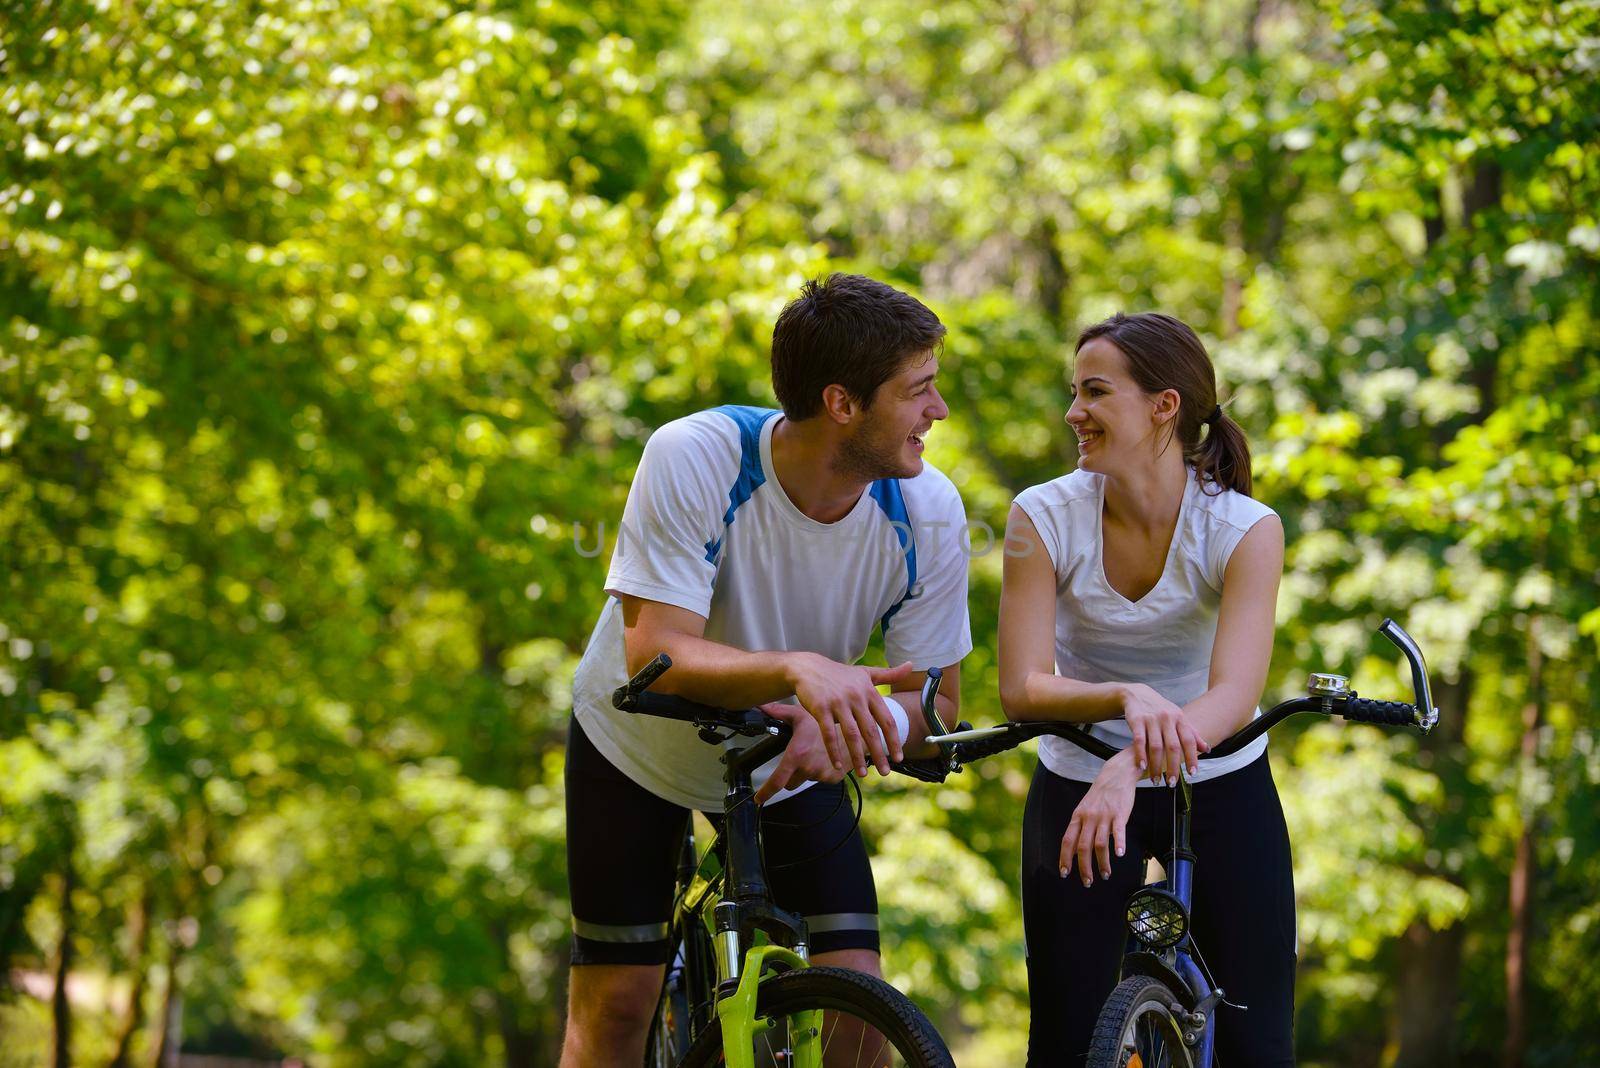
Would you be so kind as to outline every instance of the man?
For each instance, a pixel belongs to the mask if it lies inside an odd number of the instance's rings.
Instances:
[[[960,661],[972,647],[966,604],[965,514],[950,480],[922,460],[924,433],[949,412],[935,384],[944,325],[916,299],[865,277],[837,274],[806,286],[777,319],[772,345],[772,382],[783,411],[729,406],[670,422],[650,437],[630,491],[605,589],[609,596],[577,672],[567,763],[568,850],[574,941],[563,1068],[639,1064],[663,977],[676,855],[691,808],[720,812],[723,786],[720,752],[683,723],[616,712],[609,703],[613,689],[662,651],[674,663],[655,688],[720,708],[760,707],[793,726],[793,739],[769,775],[756,777],[758,803],[788,792],[763,810],[764,837],[776,902],[807,917],[813,961],[880,975],[875,892],[864,846],[842,795],[847,771],[887,773],[905,738],[925,737],[917,693],[928,667],[945,670],[939,710],[948,723],[956,720]],[[856,666],[874,628],[881,626],[891,669]]]

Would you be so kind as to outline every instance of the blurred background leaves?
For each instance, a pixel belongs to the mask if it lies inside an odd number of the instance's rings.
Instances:
[[[911,289],[951,325],[942,378],[954,412],[930,443],[976,520],[1000,530],[1012,494],[1071,467],[1064,378],[1076,330],[1114,310],[1158,308],[1186,318],[1210,341],[1230,410],[1253,434],[1258,495],[1284,514],[1290,547],[1270,697],[1295,689],[1306,669],[1347,671],[1363,693],[1395,695],[1407,682],[1371,631],[1386,614],[1403,620],[1431,656],[1444,722],[1426,742],[1328,723],[1284,731],[1272,749],[1296,844],[1301,944],[1299,1047],[1306,1064],[1584,1063],[1599,1059],[1600,942],[1597,714],[1600,239],[1600,12],[1589,2],[912,3],[854,0],[783,10],[759,2],[6,3],[0,30],[0,898],[0,1063],[152,1064],[173,1048],[303,1057],[317,1064],[549,1064],[559,1044],[567,929],[560,774],[571,670],[597,612],[604,546],[649,429],[714,402],[770,402],[765,350],[772,318],[805,276],[856,269]],[[1028,755],[983,764],[942,790],[894,781],[868,789],[891,975],[935,1015],[966,1066],[1017,1064],[1026,1006],[1015,867]],[[1000,558],[973,560],[974,653],[963,673],[966,716],[998,719],[992,648]]]

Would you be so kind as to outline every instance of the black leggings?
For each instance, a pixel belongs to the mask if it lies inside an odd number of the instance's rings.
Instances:
[[[1247,1013],[1224,1005],[1217,1010],[1217,1068],[1292,1065],[1294,985],[1296,958],[1294,889],[1288,834],[1266,755],[1246,767],[1193,786],[1191,841],[1195,854],[1192,909],[1194,941],[1229,1002],[1249,1007]],[[1111,856],[1111,877],[1083,887],[1076,865],[1066,879],[1061,878],[1059,853],[1063,832],[1090,784],[1062,778],[1041,765],[1036,770],[1027,802],[1023,843],[1023,899],[1031,1009],[1028,1065],[1032,1068],[1083,1065],[1098,1012],[1115,984],[1126,935],[1124,909],[1127,898],[1143,882],[1147,855],[1164,861],[1172,845],[1174,789],[1139,788],[1128,827],[1126,856]]]

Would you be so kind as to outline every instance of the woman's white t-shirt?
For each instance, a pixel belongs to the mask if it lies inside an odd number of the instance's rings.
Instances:
[[[1078,469],[1062,478],[1024,490],[1015,500],[1031,520],[1053,562],[1056,579],[1055,653],[1057,674],[1088,682],[1136,682],[1145,684],[1182,707],[1207,691],[1224,573],[1233,550],[1251,526],[1275,512],[1248,496],[1189,477],[1161,578],[1138,602],[1116,593],[1105,576],[1101,546],[1105,477]],[[1040,759],[1051,772],[1078,781],[1093,781],[1104,763],[1067,740],[1048,736],[1041,740]],[[1196,783],[1248,765],[1265,751],[1264,736],[1234,755],[1200,762]],[[1122,749],[1132,742],[1126,723],[1121,718],[1093,724],[1091,733]]]

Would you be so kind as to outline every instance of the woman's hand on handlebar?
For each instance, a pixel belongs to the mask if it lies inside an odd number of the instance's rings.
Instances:
[[[1122,698],[1124,716],[1132,736],[1132,743],[1129,748],[1135,767],[1142,775],[1156,781],[1176,782],[1185,767],[1193,775],[1198,771],[1198,755],[1210,747],[1184,716],[1183,710],[1147,685],[1135,683],[1123,687]]]
[[[775,702],[760,706],[762,712],[789,725],[792,732],[790,740],[772,774],[757,791],[754,798],[756,804],[763,804],[780,790],[812,781],[828,783],[840,781],[848,773],[845,767],[836,765],[824,742],[821,729],[815,717],[798,705]]]
[[[1138,783],[1142,775],[1134,764],[1130,749],[1107,761],[1074,811],[1062,840],[1060,855],[1060,874],[1065,879],[1073,869],[1075,863],[1084,887],[1092,885],[1097,870],[1103,878],[1110,876],[1112,850],[1118,858],[1125,853],[1126,826],[1133,807]]]

